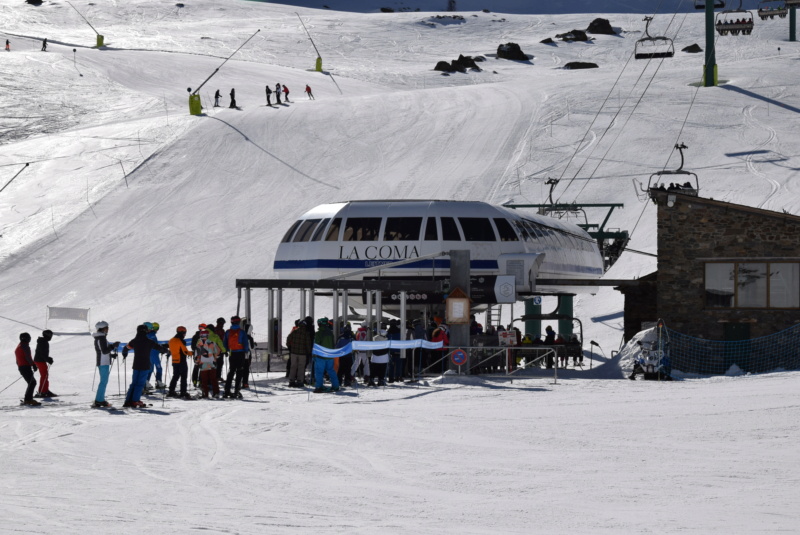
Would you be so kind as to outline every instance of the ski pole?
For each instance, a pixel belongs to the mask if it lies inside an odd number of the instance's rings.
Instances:
[[[120,381],[119,362],[118,357],[115,357],[116,362],[117,366],[118,374],[118,395],[121,396],[121,385]]]
[[[1,393],[8,389],[9,388],[14,384],[19,381],[22,377],[23,376],[20,376],[14,381],[6,387],[1,391],[0,392]]]
[[[92,388],[91,389],[93,393],[95,390],[94,386],[96,377],[97,375],[97,367],[95,367],[95,373],[93,376]]]

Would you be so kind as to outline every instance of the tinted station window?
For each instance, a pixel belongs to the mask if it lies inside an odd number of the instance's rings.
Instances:
[[[494,218],[494,222],[500,237],[500,241],[520,241],[509,221],[503,218]]]
[[[382,218],[346,218],[343,236],[343,241],[378,241]]]
[[[497,241],[497,239],[492,226],[488,218],[480,218],[460,217],[459,221],[466,241]]]
[[[442,233],[442,240],[447,241],[462,241],[456,224],[454,218],[450,217],[441,217]]]
[[[320,241],[322,238],[325,229],[330,221],[330,218],[322,220],[322,221],[315,231],[310,241]]]
[[[309,241],[312,235],[313,231],[316,227],[320,221],[319,219],[311,219],[303,221],[294,237],[292,241],[295,242],[305,242]]]
[[[327,232],[326,236],[325,241],[338,241],[339,232],[342,220],[341,218],[334,218]]]
[[[295,222],[286,233],[281,241],[285,243],[290,241],[292,236],[295,232],[298,227],[302,222],[302,220]]]
[[[384,241],[415,241],[419,239],[422,222],[422,217],[388,217],[386,223],[384,234]]]
[[[425,234],[424,239],[427,241],[438,241],[438,232],[435,217],[428,217],[426,224]]]

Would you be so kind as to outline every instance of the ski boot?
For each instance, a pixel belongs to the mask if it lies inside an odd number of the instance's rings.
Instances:
[[[167,385],[161,381],[157,381],[155,387],[157,389],[162,389],[167,387]]]
[[[175,391],[171,390],[166,395],[166,397],[174,398],[178,398],[179,396]]]
[[[39,406],[42,404],[34,399],[29,399],[31,400],[23,400],[21,404],[21,405],[28,406]]]
[[[178,397],[185,400],[188,399],[193,399],[193,397],[187,392],[183,392],[179,395],[175,397]]]
[[[243,399],[243,395],[239,391],[235,391],[231,396],[232,398],[240,400]]]
[[[43,395],[45,398],[49,398],[58,397],[58,395],[48,390],[48,391],[43,394]]]

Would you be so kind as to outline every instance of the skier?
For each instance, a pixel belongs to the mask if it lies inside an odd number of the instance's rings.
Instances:
[[[96,408],[107,407],[112,407],[105,399],[105,393],[113,360],[116,356],[115,351],[119,344],[119,342],[108,343],[107,336],[109,327],[107,322],[101,321],[96,324],[96,332],[93,333],[94,341],[94,346],[96,353],[96,365],[100,376],[100,380],[92,407]]]
[[[247,352],[243,370],[242,388],[249,389],[249,379],[253,353],[255,350],[256,344],[252,336],[253,329],[247,318],[241,318],[241,327],[244,331],[248,339],[250,350]]]
[[[52,338],[53,334],[51,330],[46,330],[42,332],[42,336],[37,339],[37,343],[34,355],[34,362],[38,369],[40,378],[38,391],[35,397],[41,398],[45,398],[58,397],[49,390],[49,365],[53,363],[53,359],[49,355],[49,342]]]
[[[389,360],[389,347],[381,349],[375,349],[372,351],[371,364],[373,372],[367,385],[374,387],[386,386],[385,377]],[[378,333],[373,339],[375,341],[387,341],[388,339],[386,329],[380,329]],[[377,384],[375,384],[373,380],[377,378]]]
[[[196,353],[201,332],[205,331],[207,336],[207,326],[204,322],[198,325],[198,329],[192,337],[190,346],[192,351]],[[198,387],[198,384],[200,368],[199,364],[195,363],[192,372],[192,383],[195,388]],[[195,362],[198,360],[195,358]]]
[[[277,82],[275,89],[275,94],[277,106],[281,104],[281,98],[280,100],[281,94],[281,84]]]
[[[232,88],[230,94],[230,98],[231,100],[229,108],[237,108],[237,107],[235,99],[235,88]]]
[[[5,49],[6,51],[10,51],[10,41],[7,39],[6,38]]]
[[[315,388],[314,393],[321,393],[329,391],[323,387],[324,377],[327,374],[330,379],[333,391],[338,391],[340,388],[338,377],[336,373],[333,358],[324,358],[317,355],[315,359],[314,369],[315,383]],[[333,335],[328,318],[324,317],[318,320],[318,331],[315,336],[314,340],[315,344],[328,349],[333,349],[335,344]]]
[[[140,400],[150,369],[150,351],[156,349],[165,354],[168,351],[147,337],[147,327],[139,324],[135,338],[130,341],[123,350],[123,357],[127,356],[128,350],[132,349],[134,353],[132,380],[123,407],[141,408],[147,406]]]
[[[352,352],[339,358],[338,375],[339,383],[348,388],[352,385],[353,376],[352,375],[353,355]],[[336,349],[341,348],[352,342],[353,338],[353,333],[349,323],[345,323],[342,329],[342,332],[336,344]]]
[[[161,352],[155,349],[150,351],[150,360],[151,366],[146,385],[145,386],[145,393],[149,394],[153,388],[149,382],[155,369],[156,380],[155,389],[162,389],[166,387],[166,384],[162,382],[163,371],[161,363]],[[160,325],[156,322],[147,322],[144,324],[148,329],[147,337],[158,344],[157,335]]]
[[[266,96],[267,106],[272,107],[273,107],[271,103],[271,97],[272,91],[269,85],[266,85]]]
[[[217,359],[216,364],[218,381],[221,383],[226,379],[223,375],[223,370],[225,358],[227,356],[227,352],[223,340],[225,336],[225,330],[224,326],[226,321],[223,317],[219,317],[216,322],[216,326],[214,326],[214,322],[208,323],[209,331],[209,337],[213,339],[211,333],[212,331],[219,339],[214,342],[217,342],[221,350],[221,354]]]
[[[219,107],[219,100],[221,97],[221,95],[219,89],[217,89],[214,96],[215,102],[214,107]]]
[[[287,337],[286,344],[290,353],[288,383],[289,388],[303,388],[306,356],[312,345],[311,339],[308,335],[308,327],[305,321],[298,320],[296,327]]]
[[[290,102],[289,97],[289,91],[287,86],[285,85],[283,85],[283,90],[285,97],[285,102]]]
[[[188,367],[186,359],[186,355],[193,355],[193,352],[187,349],[184,340],[187,331],[186,327],[180,326],[176,328],[176,333],[169,341],[169,347],[172,357],[173,375],[169,387],[168,397],[179,397],[185,399],[191,398],[187,391],[187,383]],[[181,391],[178,395],[175,390],[179,378],[181,383]]]
[[[19,334],[20,342],[15,351],[16,361],[19,372],[28,384],[22,404],[30,406],[39,406],[41,404],[33,398],[33,391],[37,384],[35,379],[34,374],[37,369],[32,357],[29,344],[31,340],[30,334],[26,332]]]
[[[47,38],[44,38],[42,44],[41,52],[42,51],[46,51],[47,49]]]
[[[402,382],[402,371],[401,352],[397,349],[390,349],[390,362],[388,378],[388,383]],[[389,327],[387,331],[387,338],[390,340],[401,340],[401,334],[398,320],[392,319],[389,323]]]
[[[244,366],[247,352],[249,351],[249,342],[246,334],[240,325],[241,319],[236,315],[231,318],[231,327],[226,331],[223,339],[226,350],[230,351],[229,362],[229,369],[225,385],[225,391],[222,397],[229,398],[244,399],[240,392],[243,376]],[[234,393],[230,392],[232,384],[234,387]]]
[[[221,350],[219,346],[213,341],[209,339],[209,331],[205,329],[200,331],[195,353],[195,362],[200,370],[199,374],[202,393],[202,397],[207,399],[209,396],[209,385],[211,385],[214,398],[220,397],[219,384],[216,377],[216,371],[215,360]]]
[[[363,362],[363,378],[365,386],[369,382],[370,372],[370,366],[369,362],[370,358],[370,351],[356,350],[354,353],[354,360],[351,371],[351,375],[355,376],[359,367]],[[368,330],[369,324],[365,321],[360,326],[355,334],[355,341],[367,341],[369,338],[369,334]]]
[[[306,85],[305,90],[306,94],[307,94],[309,99],[311,100],[315,100],[311,89],[309,85]]]

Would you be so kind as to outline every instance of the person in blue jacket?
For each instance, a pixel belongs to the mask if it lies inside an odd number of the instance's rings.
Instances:
[[[161,351],[154,349],[150,351],[150,370],[145,387],[145,393],[149,393],[153,388],[150,382],[153,372],[155,370],[156,380],[155,389],[162,389],[166,387],[166,385],[162,380],[162,375],[163,373],[161,361]],[[157,335],[160,325],[156,322],[147,322],[143,324],[148,330],[146,337],[158,344]]]
[[[226,352],[229,352],[229,371],[227,376],[225,385],[224,398],[231,398],[242,399],[243,397],[240,392],[244,374],[244,368],[247,354],[250,349],[248,337],[245,331],[240,328],[241,317],[234,315],[231,319],[231,326],[225,333],[223,340]],[[231,386],[234,386],[234,393],[231,392]]]

